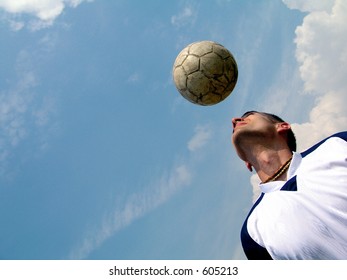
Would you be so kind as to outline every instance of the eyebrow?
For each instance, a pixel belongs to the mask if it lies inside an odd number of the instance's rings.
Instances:
[[[240,117],[243,118],[244,118],[254,114],[258,112],[255,111],[250,111],[245,113]]]

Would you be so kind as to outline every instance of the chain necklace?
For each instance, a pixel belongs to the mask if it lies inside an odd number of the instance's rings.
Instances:
[[[263,184],[266,183],[273,181],[275,181],[277,179],[288,169],[292,159],[292,157],[290,157],[289,160],[284,163],[275,173],[263,182],[262,182]]]

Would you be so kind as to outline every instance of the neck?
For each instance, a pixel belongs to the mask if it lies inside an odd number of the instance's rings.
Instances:
[[[244,134],[238,133],[238,137],[234,136],[234,145],[236,146],[239,157],[244,160],[249,168],[254,167],[261,181],[263,182],[273,175],[279,170],[281,166],[285,164],[292,155],[285,138],[281,136],[281,134],[273,132],[275,133],[256,133],[250,134],[242,133]],[[275,180],[280,180],[286,178],[286,172],[284,172]]]
[[[292,153],[287,149],[272,149],[270,150],[263,150],[258,153],[256,153],[249,157],[251,165],[254,167],[259,177],[262,182],[280,180],[286,178],[286,172],[289,166],[291,157],[292,157]],[[284,170],[281,169],[284,167]],[[285,165],[288,164],[288,166]]]

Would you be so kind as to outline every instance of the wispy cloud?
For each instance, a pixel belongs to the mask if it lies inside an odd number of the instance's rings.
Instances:
[[[195,133],[188,143],[188,149],[193,152],[205,146],[208,141],[211,137],[212,135],[212,131],[210,126],[208,125],[197,125],[195,129]]]
[[[86,259],[88,255],[99,247],[109,238],[114,235],[120,230],[124,229],[138,219],[146,215],[151,211],[168,201],[177,192],[184,187],[189,185],[193,178],[192,171],[194,163],[191,158],[186,158],[184,163],[174,166],[167,174],[166,172],[145,187],[142,192],[134,193],[127,198],[124,203],[119,204],[107,214],[107,216],[103,221],[100,226],[91,230],[83,239],[79,245],[70,252],[69,259]],[[213,134],[210,125],[198,125],[194,130],[194,134],[187,144],[188,148],[193,154],[207,144]]]
[[[13,150],[26,136],[28,132],[27,129],[27,120],[28,108],[31,102],[32,98],[30,91],[36,84],[37,80],[33,72],[28,72],[23,74],[14,87],[8,90],[1,91],[0,94],[0,175],[3,175],[5,171],[4,167],[6,164],[8,158],[11,154]]]
[[[36,30],[44,28],[49,26],[53,24],[54,20],[62,13],[66,6],[77,7],[81,3],[85,1],[90,2],[94,0],[49,0],[51,1],[43,0],[28,0],[24,1],[2,0],[0,3],[0,7],[8,13],[14,15],[8,19],[10,26],[13,30],[17,31],[21,29],[25,26],[25,21],[18,18],[20,14],[27,14],[35,17],[35,19],[31,19],[28,23],[29,28],[32,30]]]
[[[128,77],[127,82],[130,83],[134,83],[138,82],[141,78],[140,74],[136,72],[132,74]]]
[[[189,185],[192,176],[190,170],[186,165],[182,164],[173,168],[168,174],[165,174],[141,192],[132,194],[122,205],[117,205],[116,209],[112,209],[99,227],[90,231],[78,246],[71,252],[69,257],[72,259],[82,259],[87,258],[90,253],[101,245],[105,241],[120,230],[128,226],[135,221],[164,203],[183,187]]]
[[[35,142],[39,145],[38,149],[46,148],[50,128],[57,125],[51,122],[53,114],[57,111],[55,101],[51,96],[41,96],[37,90],[40,85],[40,79],[35,70],[33,59],[33,55],[24,49],[18,53],[14,67],[16,75],[14,82],[9,84],[8,88],[0,90],[0,175],[3,176],[8,171],[6,167],[9,159],[15,150],[29,137],[35,134],[36,136]]]
[[[185,5],[187,6],[183,7],[179,13],[172,16],[171,19],[171,24],[176,27],[181,28],[188,25],[193,25],[195,22],[197,18],[197,13],[198,15],[196,8],[191,5]]]

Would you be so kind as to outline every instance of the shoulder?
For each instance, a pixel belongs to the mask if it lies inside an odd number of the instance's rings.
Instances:
[[[338,139],[342,140],[347,143],[347,131],[343,131],[334,134],[322,140],[316,144],[312,146],[312,147],[301,153],[301,156],[304,157],[316,150],[319,147],[323,144],[327,142],[327,141],[336,138],[334,139]]]

